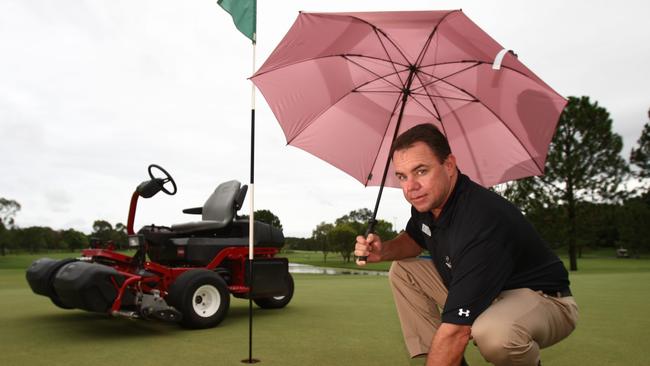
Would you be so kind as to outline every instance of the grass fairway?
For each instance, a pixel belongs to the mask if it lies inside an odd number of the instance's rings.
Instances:
[[[130,321],[77,310],[59,310],[47,298],[32,294],[24,278],[24,265],[33,259],[27,256],[0,257],[0,365],[113,365],[117,364],[150,365],[192,364],[207,365],[242,365],[240,361],[248,356],[248,302],[233,298],[229,315],[218,328],[189,332],[175,325],[151,321]],[[254,310],[254,357],[261,359],[263,365],[422,365],[424,360],[411,361],[407,358],[386,277],[376,276],[345,276],[295,275],[296,291],[294,299],[287,308],[280,310]],[[581,316],[578,328],[568,339],[541,352],[545,365],[648,365],[650,318],[647,313],[650,303],[650,260],[583,259],[579,263],[584,270],[571,276],[572,288],[581,309]],[[470,365],[486,365],[472,344],[466,350]]]

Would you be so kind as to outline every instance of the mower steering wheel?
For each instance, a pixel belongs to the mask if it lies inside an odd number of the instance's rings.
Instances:
[[[177,191],[177,187],[175,181],[171,176],[165,169],[160,166],[156,164],[151,164],[148,168],[148,173],[151,179],[162,179],[161,186],[161,190],[165,193],[169,195],[175,195]],[[152,168],[156,168],[166,176],[163,178],[156,178],[153,174]],[[171,192],[163,186],[170,181],[174,190]]]

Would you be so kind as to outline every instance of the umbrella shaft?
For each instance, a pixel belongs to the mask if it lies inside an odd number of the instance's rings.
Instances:
[[[404,112],[406,103],[410,94],[410,88],[417,69],[415,66],[411,66],[409,74],[406,83],[406,85],[401,94],[402,96],[402,101],[396,124],[392,138],[391,143],[397,138]],[[366,236],[369,234],[374,232],[374,228],[381,198],[385,184],[391,160],[390,154],[387,158],[383,173],[381,182],[372,217],[369,221]]]
[[[401,94],[402,96],[402,101],[391,143],[397,138],[398,133],[402,119],[406,103],[410,94],[410,88],[417,69],[413,64],[410,68],[409,74],[406,83],[406,85]],[[391,159],[390,154],[387,158],[383,173],[381,182],[372,217],[369,221],[365,236],[366,238],[370,233],[374,233],[374,229],[377,222],[376,218],[378,211],[389,168]],[[356,258],[360,262],[367,262],[367,256],[360,256]]]

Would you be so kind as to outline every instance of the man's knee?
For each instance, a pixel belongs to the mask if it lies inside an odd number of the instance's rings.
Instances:
[[[539,358],[539,347],[524,330],[514,325],[509,325],[497,327],[491,326],[487,323],[476,322],[472,327],[472,337],[481,354],[486,360],[495,365],[536,365]]]
[[[391,265],[388,273],[388,277],[391,284],[403,283],[408,277],[409,270],[406,267],[408,266],[405,261],[401,260],[394,260]]]
[[[482,325],[476,321],[472,327],[472,336],[474,344],[476,344],[483,357],[488,361],[494,364],[503,364],[507,357],[504,346],[506,341],[505,337],[496,334],[491,327]]]
[[[446,301],[447,291],[439,275],[435,269],[431,261],[415,258],[408,258],[403,260],[393,261],[388,276],[391,287],[395,295],[402,295],[410,301],[414,298],[425,298],[425,300],[443,306]]]

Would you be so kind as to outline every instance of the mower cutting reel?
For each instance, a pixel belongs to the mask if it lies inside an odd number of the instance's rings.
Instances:
[[[173,196],[177,191],[175,182],[169,173],[159,166],[152,164],[148,170],[151,179],[140,183],[132,195],[127,226],[130,247],[137,251],[131,256],[110,248],[95,247],[83,250],[80,258],[58,260],[43,258],[34,261],[27,270],[26,278],[34,293],[48,297],[57,306],[66,309],[78,309],[130,318],[155,319],[179,323],[188,328],[207,328],[216,326],[226,317],[230,304],[230,295],[239,298],[251,298],[260,308],[271,309],[283,308],[291,301],[294,290],[293,280],[288,271],[288,259],[275,257],[285,242],[281,230],[263,222],[255,221],[254,260],[248,261],[248,221],[237,217],[236,212],[242,206],[247,187],[234,180],[220,184],[202,207],[186,209],[185,213],[202,215],[200,220],[167,226],[146,225],[136,233],[133,228],[138,198],[149,198],[161,191]],[[249,262],[254,266],[254,278],[248,278]],[[153,168],[163,173],[165,177],[155,177]]]

